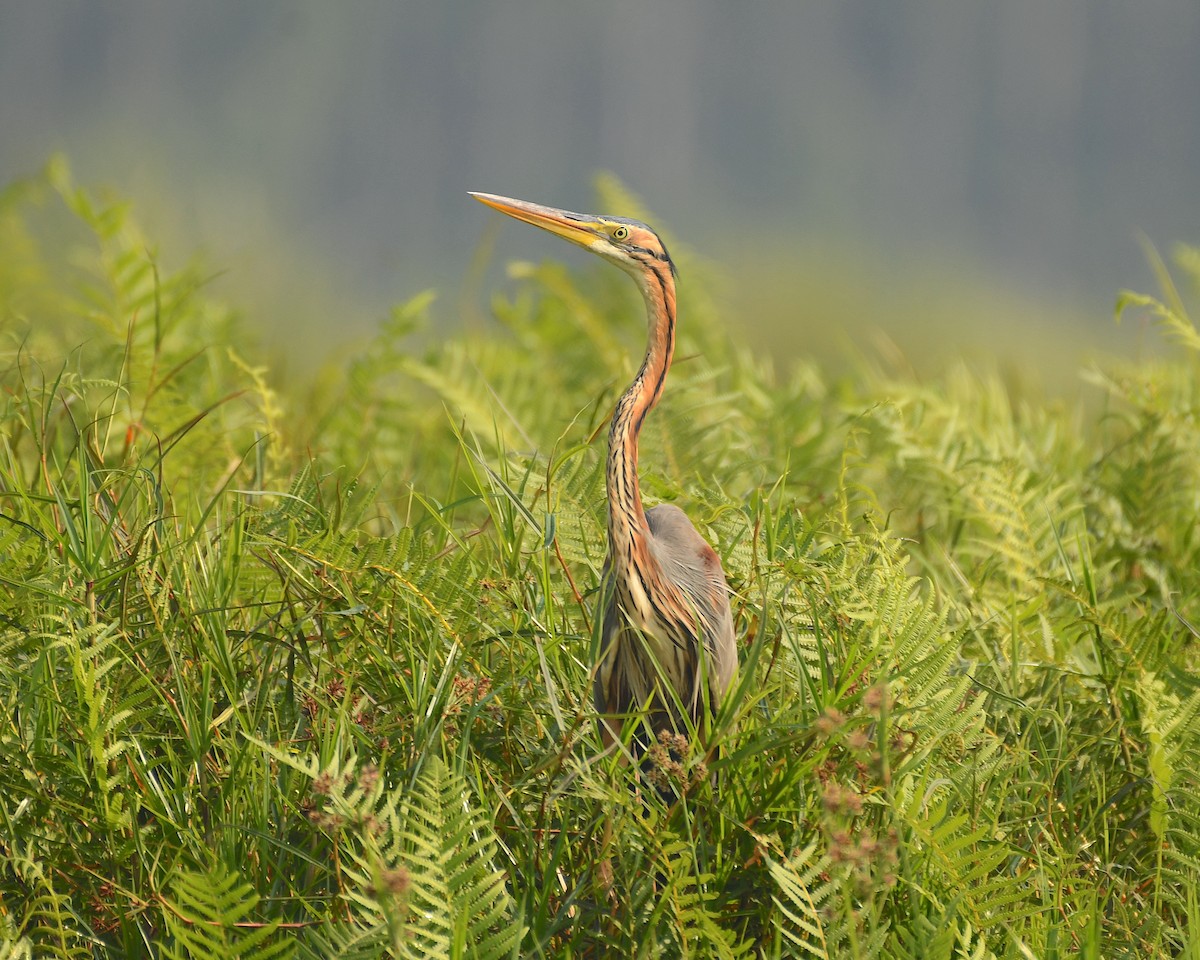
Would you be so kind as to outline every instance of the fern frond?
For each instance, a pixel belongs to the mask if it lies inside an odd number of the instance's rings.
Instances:
[[[18,938],[13,949],[20,951],[22,943],[31,944],[33,956],[58,958],[62,960],[82,960],[92,955],[89,940],[84,934],[83,927],[73,912],[70,897],[57,889],[53,875],[47,872],[29,843],[25,850],[9,857],[8,866],[32,892],[23,903],[23,916],[19,918]]]
[[[909,798],[901,810],[904,824],[910,833],[910,858],[919,858],[924,864],[929,889],[944,903],[954,903],[958,912],[980,929],[999,924],[1014,924],[1022,917],[1041,908],[1029,900],[1029,891],[1021,880],[1002,868],[1013,852],[1004,844],[994,841],[985,827],[972,828],[966,813],[951,813],[951,803],[937,782],[909,781],[900,785],[898,793]]]
[[[164,899],[163,920],[173,941],[162,946],[164,956],[184,960],[208,960],[215,957],[237,957],[243,960],[273,960],[290,957],[295,953],[295,942],[289,938],[276,935],[279,922],[246,923],[260,900],[253,886],[219,864],[207,871],[177,870],[171,880],[169,899]]]
[[[837,924],[830,921],[829,901],[835,896],[835,885],[826,875],[830,865],[827,857],[814,857],[816,847],[814,843],[785,862],[769,861],[769,872],[777,887],[777,892],[772,895],[781,912],[779,928],[784,937],[804,955],[824,960],[836,956],[842,937]]]
[[[881,957],[889,936],[886,924],[866,932],[858,928],[859,921],[852,904],[848,902],[846,886],[832,877],[836,871],[828,856],[816,856],[815,842],[784,861],[768,859],[769,874],[777,887],[771,897],[781,913],[776,920],[776,928],[791,948],[786,955],[822,960],[852,956],[860,960]]]
[[[361,925],[330,935],[349,952],[374,949],[375,928],[386,921],[393,949],[399,957],[446,957],[494,960],[514,956],[525,932],[501,871],[495,868],[496,844],[493,830],[484,815],[474,806],[466,782],[433,757],[407,789],[388,789],[379,776],[362,777],[354,758],[322,768],[315,757],[295,757],[260,742],[259,746],[282,763],[320,782],[320,792],[328,804],[327,812],[346,825],[339,838],[345,849],[346,897],[356,906]]]
[[[345,922],[332,922],[322,927],[306,931],[297,941],[298,955],[306,960],[376,960],[385,956],[391,948],[392,941],[387,924],[382,919],[372,924]]]

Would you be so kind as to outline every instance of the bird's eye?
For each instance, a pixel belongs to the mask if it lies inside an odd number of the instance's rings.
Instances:
[[[619,241],[623,241],[629,237],[629,228],[623,225],[621,225],[612,230],[612,238]]]

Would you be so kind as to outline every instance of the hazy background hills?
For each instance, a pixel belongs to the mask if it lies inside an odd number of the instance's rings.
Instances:
[[[81,182],[104,183],[133,199],[169,262],[200,248],[222,276],[217,282],[293,360],[304,362],[369,329],[389,305],[427,287],[439,287],[438,324],[457,324],[471,259],[505,230],[492,258],[583,257],[528,229],[500,224],[464,192],[479,189],[588,210],[595,171],[611,170],[639,194],[674,233],[723,266],[731,321],[778,354],[881,328],[910,355],[964,348],[1022,363],[1032,353],[1056,363],[1099,346],[1127,348],[1139,333],[1112,325],[1111,306],[1118,288],[1153,286],[1136,238],[1140,230],[1161,248],[1200,238],[1200,9],[1195,0],[1140,2],[925,0],[899,4],[844,0],[834,3],[607,2],[582,5],[536,0],[505,2],[125,2],[0,0],[0,181],[35,171],[54,150],[66,151]]]

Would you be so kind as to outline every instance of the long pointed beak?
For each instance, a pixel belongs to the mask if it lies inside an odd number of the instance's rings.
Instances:
[[[477,192],[470,192],[471,196],[491,207],[514,218],[541,228],[576,244],[590,248],[601,236],[598,218],[521,200]]]

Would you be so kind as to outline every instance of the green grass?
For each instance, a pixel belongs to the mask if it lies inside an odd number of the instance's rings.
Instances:
[[[1088,372],[1094,397],[1077,407],[1014,392],[997,373],[961,366],[924,381],[863,364],[834,382],[804,363],[782,374],[731,341],[705,287],[706,266],[682,250],[681,341],[665,398],[645,429],[642,467],[647,498],[679,502],[718,548],[734,589],[742,672],[715,730],[720,756],[685,755],[671,803],[600,749],[590,702],[594,596],[603,555],[603,422],[641,356],[637,293],[615,270],[517,265],[513,298],[496,297],[489,327],[422,347],[423,299],[401,306],[352,362],[311,384],[282,388],[262,369],[243,327],[207,294],[199,272],[160,269],[126,209],[78,189],[58,163],[0,197],[0,701],[0,956],[345,957],[771,957],[1022,958],[1200,956],[1200,700],[1196,630],[1200,618],[1200,340],[1164,268],[1162,299],[1127,297],[1127,309],[1153,313],[1176,346],[1154,363],[1105,362]],[[1180,274],[1200,281],[1199,253],[1183,250]]]

